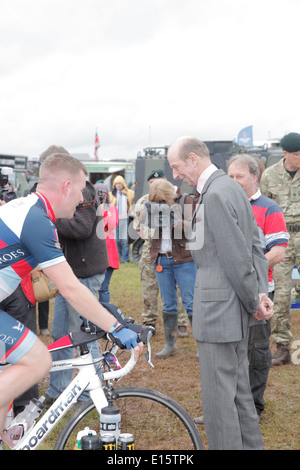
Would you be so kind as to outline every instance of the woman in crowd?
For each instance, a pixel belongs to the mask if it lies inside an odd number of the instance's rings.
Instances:
[[[150,252],[151,260],[154,264],[157,279],[163,304],[163,320],[165,339],[164,348],[155,356],[159,358],[165,358],[177,353],[176,339],[177,335],[178,316],[177,297],[177,284],[180,290],[182,301],[190,321],[192,323],[193,298],[196,270],[195,265],[187,245],[186,233],[192,217],[192,206],[193,198],[188,195],[184,197],[181,192],[180,188],[175,187],[169,182],[163,179],[158,179],[151,184],[149,192],[149,202],[161,203],[162,212],[161,223],[155,223],[155,214],[158,206],[149,204],[150,224],[155,226],[155,234],[151,242],[151,248]]]
[[[119,216],[117,208],[110,204],[110,200],[107,187],[101,183],[96,183],[95,188],[100,199],[105,233],[106,237],[106,242],[109,261],[109,266],[106,271],[105,278],[99,291],[99,301],[109,303],[110,301],[110,296],[109,285],[114,269],[119,269],[119,258],[117,246],[114,234],[114,231],[118,224],[119,220]]]
[[[131,206],[133,205],[134,195],[134,191],[128,188],[123,176],[117,175],[113,182],[113,187],[112,191],[109,196],[112,205],[116,206],[119,214],[119,222],[116,228],[116,239],[119,255],[122,263],[128,262],[129,260],[128,228],[128,217],[131,212]]]

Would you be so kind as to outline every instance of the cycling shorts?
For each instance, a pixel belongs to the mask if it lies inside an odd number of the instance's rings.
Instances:
[[[2,310],[0,310],[0,362],[5,363],[14,364],[20,360],[25,354],[29,352],[37,340],[37,336],[20,322],[9,315]]]

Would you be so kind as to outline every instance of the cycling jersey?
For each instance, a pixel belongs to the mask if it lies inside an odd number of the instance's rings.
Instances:
[[[25,275],[38,265],[43,269],[59,263],[66,260],[64,256],[58,241],[57,231],[54,224],[55,220],[55,216],[49,203],[45,197],[39,193],[33,193],[24,198],[15,199],[0,207],[0,301],[7,297],[14,291]]]
[[[55,215],[47,199],[41,194],[37,192],[23,198],[15,199],[0,207],[0,302],[13,293],[23,278],[38,265],[43,269],[65,261],[64,255],[60,246],[55,225]],[[18,321],[6,313],[0,310],[0,361],[14,364],[31,349],[37,339],[35,334]]]

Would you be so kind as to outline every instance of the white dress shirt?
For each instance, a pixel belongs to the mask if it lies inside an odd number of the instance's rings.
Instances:
[[[201,194],[202,191],[205,184],[208,179],[214,172],[218,170],[218,169],[214,164],[210,164],[203,172],[200,176],[197,183],[197,191]]]

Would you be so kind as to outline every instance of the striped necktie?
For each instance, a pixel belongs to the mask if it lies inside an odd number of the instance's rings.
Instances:
[[[193,213],[195,209],[195,208],[200,196],[200,194],[196,189],[196,192],[194,194],[192,208],[193,206]]]

